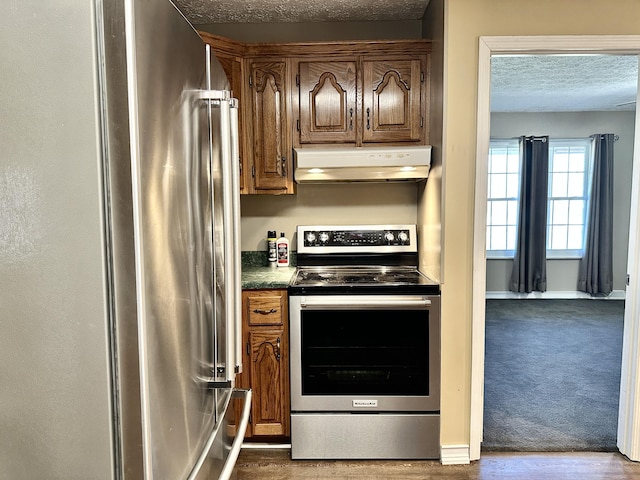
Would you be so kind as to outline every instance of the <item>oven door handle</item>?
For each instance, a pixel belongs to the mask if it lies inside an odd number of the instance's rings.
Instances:
[[[300,308],[309,310],[320,309],[326,310],[335,309],[403,309],[428,309],[431,305],[431,300],[425,297],[419,296],[405,296],[401,297],[379,296],[354,297],[354,296],[345,297],[327,296],[314,296],[312,297],[302,297],[300,300]]]

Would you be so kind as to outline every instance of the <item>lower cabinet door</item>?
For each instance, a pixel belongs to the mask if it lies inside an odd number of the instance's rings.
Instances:
[[[245,438],[257,437],[261,440],[269,440],[264,437],[290,437],[289,345],[288,340],[288,303],[286,290],[244,290],[243,295],[243,338],[245,346],[243,372],[240,377],[241,388],[251,388],[253,392],[250,421]]]

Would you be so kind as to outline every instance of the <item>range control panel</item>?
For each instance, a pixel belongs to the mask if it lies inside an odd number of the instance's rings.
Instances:
[[[321,253],[325,251],[361,251],[369,249],[374,252],[378,247],[393,250],[397,248],[400,251],[410,251],[416,248],[416,230],[415,225],[383,225],[379,226],[344,227],[336,226],[310,226],[298,227],[298,251],[310,253]]]

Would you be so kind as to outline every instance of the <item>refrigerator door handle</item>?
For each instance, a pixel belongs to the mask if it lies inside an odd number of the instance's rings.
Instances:
[[[240,177],[239,131],[238,124],[239,107],[237,99],[233,98],[230,101],[230,109],[231,157],[230,167],[231,171],[231,202],[233,222],[233,250],[231,258],[234,278],[234,291],[233,304],[234,314],[232,318],[233,326],[235,333],[235,343],[234,347],[235,357],[235,373],[242,373],[242,327],[241,274],[240,209]]]
[[[241,417],[230,452],[226,460],[223,468],[219,476],[218,480],[228,480],[233,472],[234,467],[241,449],[249,419],[252,401],[252,390],[236,389],[233,392],[233,398],[244,398],[244,403]]]
[[[234,160],[238,154],[237,99],[232,99],[228,90],[200,90],[195,93],[198,100],[207,101],[213,107],[217,108],[220,114],[219,131],[211,134],[219,134],[222,175],[222,197],[223,253],[227,267],[223,269],[224,275],[223,279],[225,304],[224,311],[225,323],[224,327],[225,337],[224,359],[220,359],[216,353],[218,363],[215,374],[219,376],[214,383],[221,382],[233,386],[238,368],[236,362],[238,346],[241,342],[241,338],[235,339],[240,333],[237,316],[241,311],[240,292],[239,288],[240,282],[239,219],[240,214],[239,199],[239,180],[234,167]]]
[[[234,183],[233,179],[235,167],[233,169],[234,148],[232,134],[232,126],[231,99],[220,101],[220,131],[221,147],[222,179],[224,243],[224,256],[227,266],[224,271],[225,321],[226,342],[225,349],[225,380],[234,384],[236,359],[236,337],[237,333],[236,318],[238,310],[236,304],[239,300],[239,291],[237,291],[238,275],[236,264],[239,260],[240,253],[236,248],[236,239],[239,235],[235,220],[234,197],[240,194],[233,191]]]

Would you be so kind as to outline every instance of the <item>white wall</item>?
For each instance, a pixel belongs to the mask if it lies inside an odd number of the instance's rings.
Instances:
[[[491,138],[509,138],[524,135],[548,135],[553,138],[573,138],[586,137],[595,133],[613,133],[619,136],[619,140],[614,144],[614,242],[613,246],[614,290],[624,290],[626,282],[626,271],[628,244],[634,124],[635,112],[581,112],[577,113],[491,113]],[[579,259],[548,259],[547,264],[547,291],[576,291]],[[508,284],[511,271],[512,259],[487,259],[487,291],[509,291]]]

